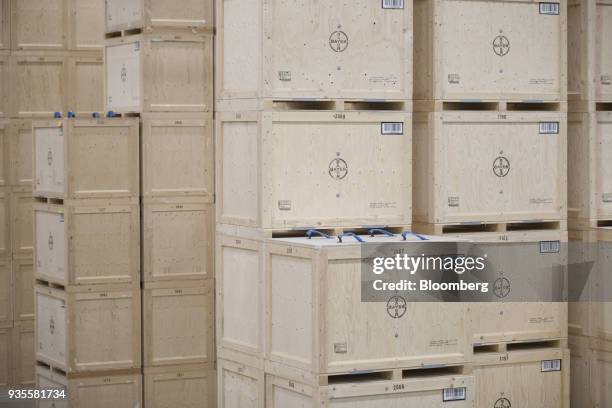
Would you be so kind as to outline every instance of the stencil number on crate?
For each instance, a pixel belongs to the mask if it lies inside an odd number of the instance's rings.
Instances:
[[[460,387],[456,388],[447,388],[443,390],[443,402],[454,401],[459,401],[466,400],[466,387]]]
[[[403,297],[395,295],[388,300],[387,305],[387,312],[391,318],[397,319],[403,317],[407,310],[407,306],[406,301]]]
[[[503,397],[498,399],[493,407],[494,408],[511,408],[512,406],[510,400],[509,400],[506,398]]]
[[[346,114],[342,113],[334,113],[333,118],[339,120],[345,120],[346,118]]]
[[[510,292],[511,286],[510,282],[507,278],[503,277],[499,277],[501,278],[496,279],[493,286],[493,290],[495,295],[499,298],[503,298],[507,297]]]
[[[347,34],[342,31],[335,31],[330,35],[329,42],[331,49],[335,52],[342,52],[346,50],[348,46],[348,38]]]
[[[348,172],[348,166],[346,161],[341,158],[337,157],[332,160],[329,164],[329,174],[332,179],[339,180],[343,179],[347,176]]]
[[[405,389],[405,384],[401,384],[401,383],[399,384],[393,384],[393,391],[400,391]]]
[[[501,177],[506,177],[510,170],[510,164],[509,160],[505,157],[503,156],[499,156],[494,160],[493,167],[493,171],[496,176],[501,178]]]
[[[496,36],[493,41],[493,50],[496,55],[500,56],[504,56],[508,54],[510,50],[510,42],[508,38],[504,35],[499,34],[501,35]]]
[[[383,0],[382,5],[383,9],[403,9],[404,7],[404,0]]]

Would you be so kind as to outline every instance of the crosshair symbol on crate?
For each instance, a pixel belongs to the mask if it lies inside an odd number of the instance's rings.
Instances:
[[[329,167],[329,174],[333,179],[340,180],[344,179],[348,173],[348,166],[345,160],[339,158],[335,158],[330,162]]]
[[[405,314],[407,309],[406,301],[402,296],[393,295],[387,303],[387,312],[389,316],[395,319],[400,318]]]
[[[329,42],[330,46],[333,51],[338,52],[342,52],[346,50],[348,46],[348,38],[347,34],[342,31],[335,31],[330,35]]]
[[[49,324],[49,328],[50,334],[54,334],[55,325],[54,322],[53,318],[51,318]]]
[[[498,156],[494,161],[493,166],[493,170],[494,174],[498,177],[504,177],[509,173],[510,169],[510,163],[509,161],[506,157],[502,156]]]
[[[492,408],[511,408],[511,404],[509,400],[506,398],[499,398],[495,403],[494,407]]]
[[[125,65],[124,65],[121,70],[121,78],[122,82],[126,82],[127,78],[127,69]]]
[[[495,295],[499,298],[505,298],[510,292],[511,286],[510,282],[507,278],[503,277],[499,277],[501,278],[496,279],[493,286],[493,290]]]
[[[498,35],[493,41],[493,49],[495,54],[499,56],[504,56],[508,54],[510,50],[510,42],[508,38],[506,36],[502,35]]]

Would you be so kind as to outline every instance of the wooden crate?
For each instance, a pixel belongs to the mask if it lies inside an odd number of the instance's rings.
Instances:
[[[472,331],[472,342],[476,348],[498,343],[551,340],[567,338],[568,332],[568,306],[566,302],[536,301],[526,302],[513,300],[509,298],[500,298],[498,302],[481,302],[469,303],[470,326]],[[516,232],[475,234],[471,233],[450,235],[444,237],[454,236],[458,239],[468,239],[477,244],[482,243],[481,249],[491,258],[503,254],[513,261],[513,270],[533,270],[544,276],[549,271],[550,275],[539,280],[533,280],[528,283],[542,289],[541,296],[545,296],[543,286],[538,286],[550,279],[551,284],[558,275],[558,266],[566,266],[568,258],[567,249],[568,241],[567,232],[555,231]],[[539,253],[542,242],[559,242],[559,253]],[[505,276],[513,283],[512,288],[526,294],[523,284],[513,277],[514,271],[503,271]],[[517,277],[522,280],[526,274],[519,272]],[[538,255],[530,255],[526,251],[532,251]]]
[[[382,370],[439,365],[455,365],[465,363],[470,357],[468,321],[462,304],[439,302],[414,302],[401,316],[396,317],[389,312],[387,302],[362,302],[362,256],[360,243],[356,241],[339,243],[334,239],[314,238],[279,238],[266,240],[264,247],[265,274],[263,278],[265,298],[264,331],[264,357],[279,370],[285,366],[318,374],[336,374],[367,370]],[[423,247],[418,238],[409,236],[406,242],[400,236],[371,238],[364,236],[365,242],[401,245],[407,251],[420,251]],[[220,311],[222,319],[236,315],[237,311],[225,308]],[[226,282],[225,295],[232,289],[233,281]],[[414,328],[426,326],[429,330],[418,332]],[[431,236],[428,242],[445,241]],[[368,335],[376,331],[376,336]]]
[[[219,359],[217,363],[217,408],[265,408],[265,395],[264,374],[263,370],[257,369],[244,364],[228,360]]]
[[[13,382],[12,357],[11,340],[12,328],[0,328],[0,389],[9,389]]]
[[[451,369],[425,369],[423,370],[407,370],[402,373],[402,377],[394,378],[388,373],[370,373],[342,376],[336,380],[334,377],[322,378],[324,385],[309,385],[272,375],[266,375],[265,408],[314,408],[322,406],[332,408],[349,406],[374,408],[393,407],[412,407],[435,408],[448,405],[459,408],[473,408],[476,397],[474,379],[472,375],[459,373]]]
[[[191,197],[178,199],[174,198],[165,198],[145,199],[143,203],[143,280],[147,282],[210,278],[214,276],[213,262],[214,234],[214,204],[204,199]]]
[[[162,0],[139,0],[131,2],[127,2],[120,0],[106,0],[106,32],[114,32],[138,29],[167,28],[196,30],[213,28],[213,0],[189,0],[175,3]]]
[[[105,80],[106,109],[122,113],[153,111],[212,111],[212,57],[213,37],[209,34],[182,33],[178,34],[158,33],[108,39],[105,51],[105,63],[106,67]]]
[[[34,284],[33,259],[13,259],[12,264],[12,272],[13,292],[12,296],[13,306],[13,313],[15,322],[26,322],[34,319]]]
[[[32,185],[32,164],[33,150],[32,127],[32,119],[11,119],[9,133],[9,169],[10,185],[31,189]]]
[[[414,79],[415,83],[414,98],[418,100],[541,100],[564,101],[567,97],[567,0],[561,0],[550,3],[541,3],[535,0],[520,1],[416,0],[414,4],[414,15],[415,66]],[[551,4],[555,4],[557,15],[546,14],[552,10]],[[476,60],[480,69],[474,69]]]
[[[212,279],[202,281],[151,283],[145,285],[143,292],[143,313],[144,366],[149,367],[175,365],[180,364],[201,364],[214,362],[214,283]]]
[[[591,340],[590,345],[592,350],[591,359],[591,368],[589,378],[590,382],[591,393],[595,407],[608,407],[612,402],[612,345],[609,341]]]
[[[566,114],[556,112],[532,112],[447,111],[442,112],[414,114],[414,142],[413,157],[415,173],[413,182],[414,220],[420,223],[439,224],[484,222],[541,221],[558,221],[566,219],[567,151]],[[557,130],[557,134],[542,134],[549,131],[549,127]]]
[[[85,285],[109,283],[118,283],[138,285],[140,280],[140,225],[139,204],[132,202],[115,200],[114,202],[87,200],[64,205],[38,203],[34,205],[35,267],[35,278],[61,285]]]
[[[11,65],[11,95],[10,99],[11,117],[41,117],[52,118],[55,112],[65,112],[67,100],[67,59],[65,53],[35,52],[13,52],[10,57]],[[26,0],[22,3],[34,3],[34,0]],[[36,23],[40,26],[44,24]]]
[[[99,118],[95,119],[74,119],[33,121],[34,159],[34,175],[33,196],[63,199],[105,198],[115,199],[122,198],[137,198],[139,194],[139,122],[137,118]]]
[[[68,292],[47,286],[37,285],[35,289],[36,303],[36,359],[68,373],[95,372],[137,368],[141,367],[141,342],[140,291],[121,285],[101,285],[91,286]]]
[[[585,336],[595,336],[596,319],[595,306],[593,302],[598,300],[593,290],[600,277],[598,271],[599,244],[597,242],[597,232],[594,228],[587,230],[569,230],[569,238],[568,271],[570,295],[568,305],[568,334],[578,337]]]
[[[217,54],[216,90],[219,110],[224,110],[223,101],[234,99],[293,99],[308,98],[327,99],[412,100],[412,1],[386,2],[363,0],[330,4],[321,3],[272,1],[266,5],[256,0],[239,2],[228,0],[216,0]],[[386,7],[387,3],[394,3],[402,7]]]
[[[68,378],[60,371],[51,369],[39,363],[36,368],[36,383],[38,389],[63,389],[67,398],[54,400],[38,400],[38,408],[106,408],[110,407],[121,408],[134,408],[142,406],[142,375],[138,373],[107,373],[102,375],[72,378]]]
[[[183,113],[179,114],[145,113],[142,117],[143,134],[142,146],[143,172],[142,176],[143,196],[147,197],[190,196],[201,196],[212,197],[214,193],[214,178],[213,119],[211,113],[199,113],[195,114]]]
[[[7,50],[11,48],[10,35],[10,0],[0,0],[0,50]]]
[[[0,188],[8,186],[10,184],[9,169],[10,171],[9,161],[11,158],[9,150],[10,125],[10,121],[5,119],[0,119]]]
[[[11,267],[11,259],[2,259],[0,262],[0,328],[12,327],[13,323],[12,290]]]
[[[13,259],[32,259],[33,255],[33,205],[34,201],[30,188],[22,187],[15,187],[11,189],[10,216],[10,236],[12,247]]]
[[[0,260],[10,260],[12,256],[11,249],[10,220],[10,188],[6,187],[1,187],[0,190]]]
[[[14,386],[24,388],[34,387],[35,383],[35,334],[33,321],[16,322],[12,330],[13,383]]]
[[[568,209],[569,217],[573,226],[588,225],[590,221],[607,220],[612,220],[612,170],[608,164],[612,158],[612,144],[609,139],[612,134],[612,111],[586,113],[569,113],[568,118]]]
[[[144,392],[144,403],[147,408],[161,408],[177,406],[189,408],[212,408],[217,406],[215,401],[216,387],[216,372],[208,365],[181,365],[158,368],[144,368],[143,372]]]
[[[10,114],[10,106],[9,104],[11,99],[10,94],[11,91],[10,86],[10,72],[9,74],[10,66],[10,51],[0,51],[0,117],[8,117]]]
[[[216,173],[217,221],[223,223],[271,229],[374,225],[406,225],[411,223],[411,115],[403,112],[247,112],[237,113],[223,112],[218,114],[216,137]]]
[[[105,22],[104,12],[105,8],[105,0],[68,0],[69,19],[70,23],[69,42],[69,49],[77,51],[102,50],[104,46],[105,30],[104,28]]]
[[[568,7],[568,98],[572,100],[597,102],[604,101],[612,101],[612,56],[607,45],[608,39],[612,33],[612,2],[605,0],[592,1],[586,0],[568,0]]]
[[[67,0],[11,0],[11,37],[13,50],[63,50],[67,49],[68,41],[68,9]]]
[[[68,57],[68,110],[75,112],[77,117],[90,116],[95,112],[104,112],[105,108],[104,99],[104,68],[102,55],[95,55],[73,55]]]
[[[474,356],[474,373],[476,388],[476,407],[529,407],[552,408],[569,408],[569,380],[570,370],[569,351],[561,348],[547,348],[525,349],[519,348],[500,353],[485,353]],[[551,360],[559,364],[559,371],[546,371],[547,365]]]
[[[263,244],[261,240],[248,239],[236,236],[216,235],[216,312],[216,336],[219,357],[227,358],[228,351],[236,352],[243,357],[240,361],[256,366],[263,357],[263,336],[264,332],[263,321],[264,308],[263,267]],[[250,360],[244,360],[245,356],[250,356]]]

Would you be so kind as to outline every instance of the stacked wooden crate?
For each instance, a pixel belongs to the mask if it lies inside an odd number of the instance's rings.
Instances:
[[[540,256],[547,265],[564,265],[563,243],[567,242],[567,150],[567,9],[565,0],[549,2],[527,1],[487,1],[414,0],[415,20],[414,161],[413,211],[415,231],[463,238],[485,243],[522,243],[525,249],[530,242],[554,242],[559,251],[552,263]],[[499,303],[469,303],[477,406],[505,407],[518,406],[563,407],[568,405],[567,303],[506,302],[501,297]],[[522,255],[517,252],[517,266]]]
[[[460,399],[457,406],[474,406],[474,381],[466,364],[470,354],[464,325],[466,316],[462,305],[419,305],[404,319],[396,319],[387,311],[387,303],[362,303],[360,295],[360,244],[350,235],[342,243],[315,235],[312,239],[302,238],[310,228],[327,234],[364,233],[377,226],[395,233],[410,229],[412,208],[412,1],[386,0],[379,2],[360,0],[347,3],[218,0],[217,4],[216,81],[216,194],[217,214],[216,289],[218,378],[218,406],[232,408],[398,405],[416,403],[437,406],[447,399]],[[440,330],[415,334],[426,320]],[[400,243],[402,238],[396,235],[380,241]],[[449,325],[443,324],[450,314],[453,318]]]
[[[572,278],[569,328],[572,353],[572,387],[572,406],[608,406],[612,404],[610,371],[612,367],[612,327],[609,316],[612,309],[612,300],[610,296],[610,257],[612,253],[612,169],[610,163],[612,127],[612,55],[607,41],[612,29],[612,1],[572,0],[568,4],[569,20],[569,127],[568,142],[569,146],[568,195],[570,230],[572,253],[570,260]]]
[[[0,154],[2,158],[0,190],[1,211],[0,234],[2,238],[0,301],[3,350],[9,355],[0,357],[0,387],[9,385],[13,388],[33,387],[34,383],[34,299],[32,209],[32,120],[36,118],[52,118],[55,112],[75,111],[81,116],[103,109],[103,78],[102,63],[103,25],[103,0],[56,0],[42,1],[0,0]]]
[[[137,405],[141,399],[140,242],[138,121],[134,119],[113,118],[34,120],[33,125],[34,154],[33,159],[34,235],[36,244],[34,253],[36,345],[36,379],[38,388],[56,388],[65,390],[66,397],[57,402],[69,401],[72,407],[84,407],[99,393],[106,394],[105,402],[116,400],[120,395]]]
[[[210,407],[215,406],[214,291],[213,258],[214,236],[214,165],[212,107],[213,1],[193,0],[178,2],[154,0],[126,2],[122,0],[106,0],[106,45],[105,49],[106,91],[106,108],[120,116],[140,116],[142,164],[141,185],[142,236],[143,364],[144,406],[151,408],[171,406]]]

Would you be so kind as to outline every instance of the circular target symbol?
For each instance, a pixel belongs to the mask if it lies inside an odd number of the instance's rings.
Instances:
[[[329,42],[330,46],[333,51],[338,52],[342,52],[346,50],[348,46],[348,38],[347,34],[342,31],[335,31],[330,35]]]
[[[394,295],[389,300],[387,303],[387,312],[389,316],[395,319],[401,318],[406,312],[407,308],[406,301],[403,297]]]
[[[504,56],[508,54],[510,50],[510,42],[508,38],[506,36],[502,35],[498,35],[493,41],[493,49],[495,54],[499,56]]]
[[[511,286],[510,282],[507,278],[503,277],[500,277],[494,282],[493,289],[495,295],[499,298],[505,298],[510,292]]]
[[[509,161],[506,157],[500,156],[494,160],[493,166],[493,170],[494,174],[498,177],[504,177],[509,173],[510,169],[510,163]]]

